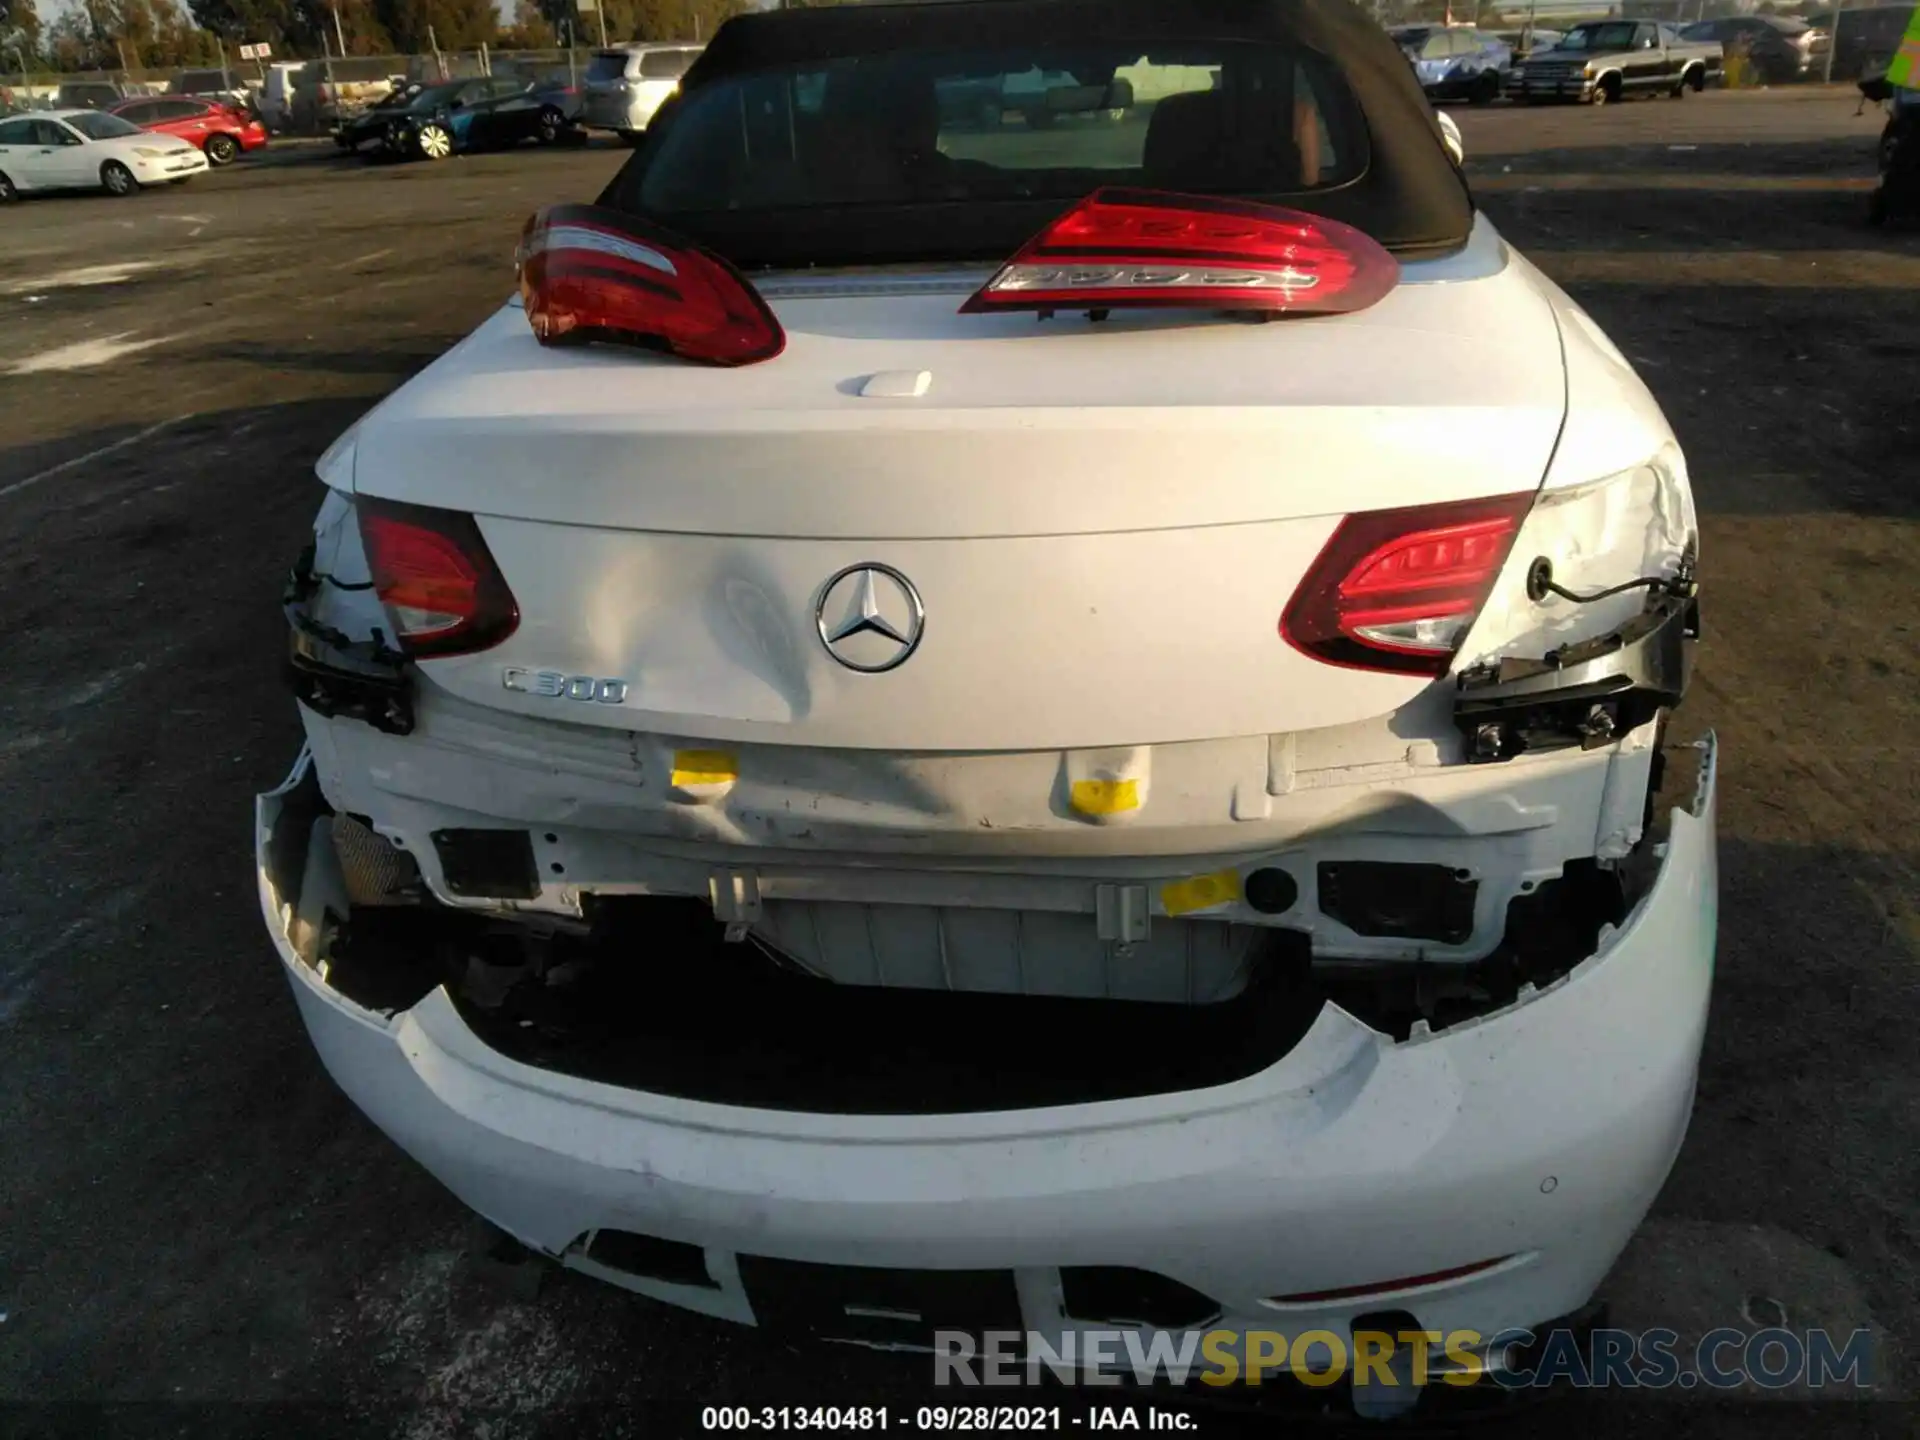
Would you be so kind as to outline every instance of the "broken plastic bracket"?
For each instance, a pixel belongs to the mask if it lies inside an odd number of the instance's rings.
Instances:
[[[1537,660],[1511,657],[1461,672],[1453,718],[1467,739],[1468,759],[1477,762],[1499,761],[1524,752],[1579,746],[1585,750],[1604,745],[1681,702],[1690,676],[1691,647],[1699,634],[1698,600],[1690,595],[1663,594],[1653,599],[1642,613],[1614,632],[1553,650]]]
[[[1143,942],[1148,939],[1150,928],[1150,910],[1146,886],[1102,884],[1096,886],[1096,932],[1099,939],[1126,945]]]
[[[378,640],[353,642],[310,624],[289,605],[290,643],[286,676],[296,699],[322,716],[358,719],[388,734],[407,735],[415,728],[411,689],[403,658]]]
[[[406,655],[388,645],[377,629],[370,640],[354,641],[341,631],[314,620],[306,606],[320,584],[312,569],[313,547],[310,543],[302,552],[287,580],[282,607],[291,631],[286,677],[296,700],[322,716],[358,719],[388,734],[407,735],[415,726]]]
[[[715,918],[725,926],[724,939],[732,944],[744,941],[753,926],[761,917],[762,903],[757,874],[749,870],[721,870],[710,873],[709,892]]]

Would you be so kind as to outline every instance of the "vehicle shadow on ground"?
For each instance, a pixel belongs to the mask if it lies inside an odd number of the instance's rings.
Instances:
[[[1920,234],[1868,224],[1868,198],[1875,175],[1870,157],[1866,165],[1819,177],[1731,177],[1724,171],[1617,177],[1582,174],[1497,174],[1473,179],[1475,198],[1511,242],[1546,269],[1554,252],[1640,251],[1670,255],[1694,250],[1711,255],[1755,254],[1777,256],[1827,250],[1886,257],[1883,274],[1856,266],[1843,283],[1891,289],[1912,289],[1920,256]]]
[[[229,341],[206,346],[195,352],[195,358],[237,361],[270,370],[332,373],[350,375],[373,374],[400,377],[411,376],[445,352],[445,345],[423,350],[333,350],[304,346],[267,344],[244,341]],[[375,400],[366,400],[362,404],[369,408]]]
[[[1755,516],[1830,513],[1920,519],[1920,488],[1910,483],[1920,426],[1911,402],[1914,362],[1920,355],[1920,292],[1799,287],[1675,286],[1648,275],[1644,281],[1563,282],[1631,361],[1660,404],[1685,451],[1702,514]]]
[[[1920,234],[1868,224],[1869,185],[1850,189],[1754,191],[1706,189],[1639,191],[1639,203],[1623,211],[1620,192],[1585,189],[1492,190],[1476,197],[1501,230],[1535,262],[1550,271],[1554,253],[1642,252],[1663,257],[1696,253],[1708,257],[1758,256],[1764,260],[1834,251],[1878,259],[1878,267],[1856,264],[1830,282],[1854,288],[1913,290],[1920,265]],[[1639,278],[1656,284],[1662,276],[1659,269],[1648,269]],[[1829,278],[1808,272],[1805,284],[1830,283]],[[1741,283],[1740,273],[1728,270],[1723,283]]]
[[[255,480],[293,470],[315,487],[310,465],[337,434],[375,402],[365,397],[331,397],[121,423],[0,449],[0,492],[21,485],[0,517],[0,557],[5,555],[10,539],[27,539],[26,520],[63,526],[86,518],[105,504],[118,506],[130,499],[166,508],[185,499],[163,500],[158,497],[177,491],[183,481],[219,477],[203,467],[210,454],[229,464],[228,477]],[[392,357],[356,356],[360,368],[411,370],[431,357],[396,353]],[[255,517],[236,516],[236,528]],[[21,588],[10,579],[8,593]]]

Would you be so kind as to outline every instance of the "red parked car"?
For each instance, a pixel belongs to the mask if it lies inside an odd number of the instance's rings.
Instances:
[[[113,113],[142,128],[186,139],[203,150],[211,167],[226,165],[242,153],[266,146],[269,132],[258,116],[247,110],[210,99],[180,96],[162,96],[126,100],[112,107]]]

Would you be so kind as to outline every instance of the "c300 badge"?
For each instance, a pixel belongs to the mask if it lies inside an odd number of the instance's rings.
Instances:
[[[629,691],[628,682],[620,679],[570,675],[556,671],[505,667],[502,672],[502,684],[507,690],[543,697],[615,705],[623,704]]]

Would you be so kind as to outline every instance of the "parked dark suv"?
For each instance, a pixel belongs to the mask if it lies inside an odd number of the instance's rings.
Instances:
[[[108,109],[125,99],[134,97],[140,93],[114,82],[102,81],[68,81],[59,86],[54,99],[53,109]]]

